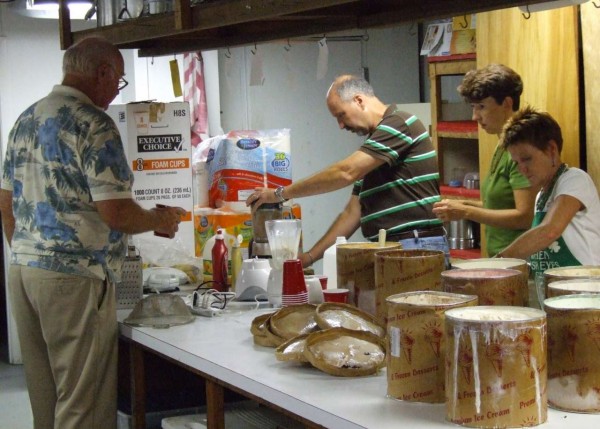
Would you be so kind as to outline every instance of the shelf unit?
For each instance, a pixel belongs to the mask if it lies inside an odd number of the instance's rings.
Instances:
[[[480,200],[480,193],[479,189],[468,189],[464,187],[453,187],[444,185],[440,185],[440,193],[446,198],[467,199],[471,199]]]
[[[477,259],[481,258],[481,249],[476,248],[474,249],[450,249],[450,255],[451,259]]]
[[[71,28],[70,15],[67,5],[69,0],[59,0],[59,28],[62,50],[87,36],[103,36],[121,49],[139,49],[139,56],[146,57],[247,45],[310,35],[316,35],[347,30],[365,30],[369,28],[458,16],[527,4],[541,3],[548,0],[488,0],[484,2],[475,2],[471,0],[430,0],[425,8],[422,2],[391,0],[376,1],[364,0],[206,0],[193,5],[191,0],[173,0],[173,12],[161,14],[119,22],[94,29],[72,32]]]
[[[466,163],[461,162],[465,156],[472,157],[470,165],[474,165],[478,170],[479,161],[478,132],[478,123],[471,120],[448,120],[450,115],[445,119],[443,110],[442,77],[447,76],[461,76],[471,70],[476,69],[476,54],[462,54],[428,58],[431,98],[431,136],[438,155],[438,166],[440,174],[440,192],[443,198],[480,200],[479,190],[467,189],[461,186],[457,187],[447,186],[453,176],[453,171],[448,171],[450,163],[457,167],[464,167]],[[481,250],[478,248],[465,250],[451,249],[451,258],[470,259],[480,257]],[[449,158],[449,162],[445,162],[445,158]]]
[[[446,155],[458,144],[470,144],[478,155],[478,126],[475,121],[465,120],[444,120],[442,107],[443,103],[442,84],[441,84],[443,76],[460,76],[471,70],[476,68],[475,54],[462,54],[445,56],[429,57],[428,62],[431,97],[431,136],[438,155],[438,165],[440,173],[440,180],[442,184],[448,184],[451,172],[446,170],[444,160]]]

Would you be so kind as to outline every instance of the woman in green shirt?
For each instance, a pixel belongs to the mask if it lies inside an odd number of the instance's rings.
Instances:
[[[498,143],[492,159],[490,170],[481,187],[481,201],[447,199],[435,204],[433,210],[439,218],[445,222],[462,219],[468,219],[485,225],[486,251],[489,256],[493,256],[502,250],[527,229],[531,227],[536,189],[532,189],[527,179],[519,173],[517,167],[506,150]],[[519,108],[523,84],[519,75],[511,69],[501,64],[492,64],[483,68],[471,71],[466,74],[458,90],[465,100],[470,103],[473,110],[472,118],[489,134],[495,134],[499,137],[505,124]]]

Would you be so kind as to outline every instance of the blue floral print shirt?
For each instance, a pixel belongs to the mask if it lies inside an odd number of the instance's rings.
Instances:
[[[20,115],[9,135],[1,188],[12,192],[13,211],[15,219],[15,230],[11,246],[13,264],[29,266],[76,275],[102,279],[107,275],[114,279],[118,278],[125,254],[127,235],[110,229],[101,219],[95,205],[96,201],[131,198],[132,173],[127,161],[120,136],[112,119],[81,92],[71,87],[56,85],[49,95],[35,103]]]

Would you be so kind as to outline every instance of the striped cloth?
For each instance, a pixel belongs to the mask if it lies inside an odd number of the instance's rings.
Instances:
[[[184,68],[184,94],[183,92],[184,101],[189,101],[190,111],[191,141],[192,146],[196,146],[203,140],[208,137],[208,120],[205,89],[203,60],[201,52],[195,53],[186,53],[183,58]]]

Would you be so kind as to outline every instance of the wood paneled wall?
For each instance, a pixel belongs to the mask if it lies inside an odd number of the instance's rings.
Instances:
[[[561,125],[564,143],[562,159],[572,166],[579,166],[580,141],[578,79],[578,39],[577,8],[572,6],[542,12],[532,13],[530,19],[525,19],[518,8],[505,9],[477,15],[477,63],[479,67],[492,63],[502,63],[512,68],[520,74],[524,83],[522,105],[529,104],[541,110],[548,111]],[[480,173],[485,176],[489,170],[492,155],[497,142],[496,136],[491,136],[480,130]],[[600,67],[597,62],[596,71]],[[599,32],[598,27],[594,31]]]
[[[587,163],[587,171],[591,176],[594,181],[596,188],[600,190],[600,50],[598,46],[600,39],[600,9],[594,7],[593,2],[587,2],[581,6],[581,15],[582,49],[584,66],[585,108]]]
[[[477,66],[482,67],[491,63],[502,63],[512,68],[520,74],[524,83],[524,91],[521,100],[521,106],[528,104],[542,110],[548,111],[561,125],[564,140],[562,155],[562,160],[573,166],[579,166],[580,147],[578,73],[578,28],[576,7],[567,7],[548,11],[533,13],[526,20],[518,8],[503,9],[477,15]],[[482,177],[488,174],[492,156],[498,141],[496,136],[489,135],[480,129],[479,134],[479,157],[480,173]],[[483,232],[481,247],[485,248]]]

